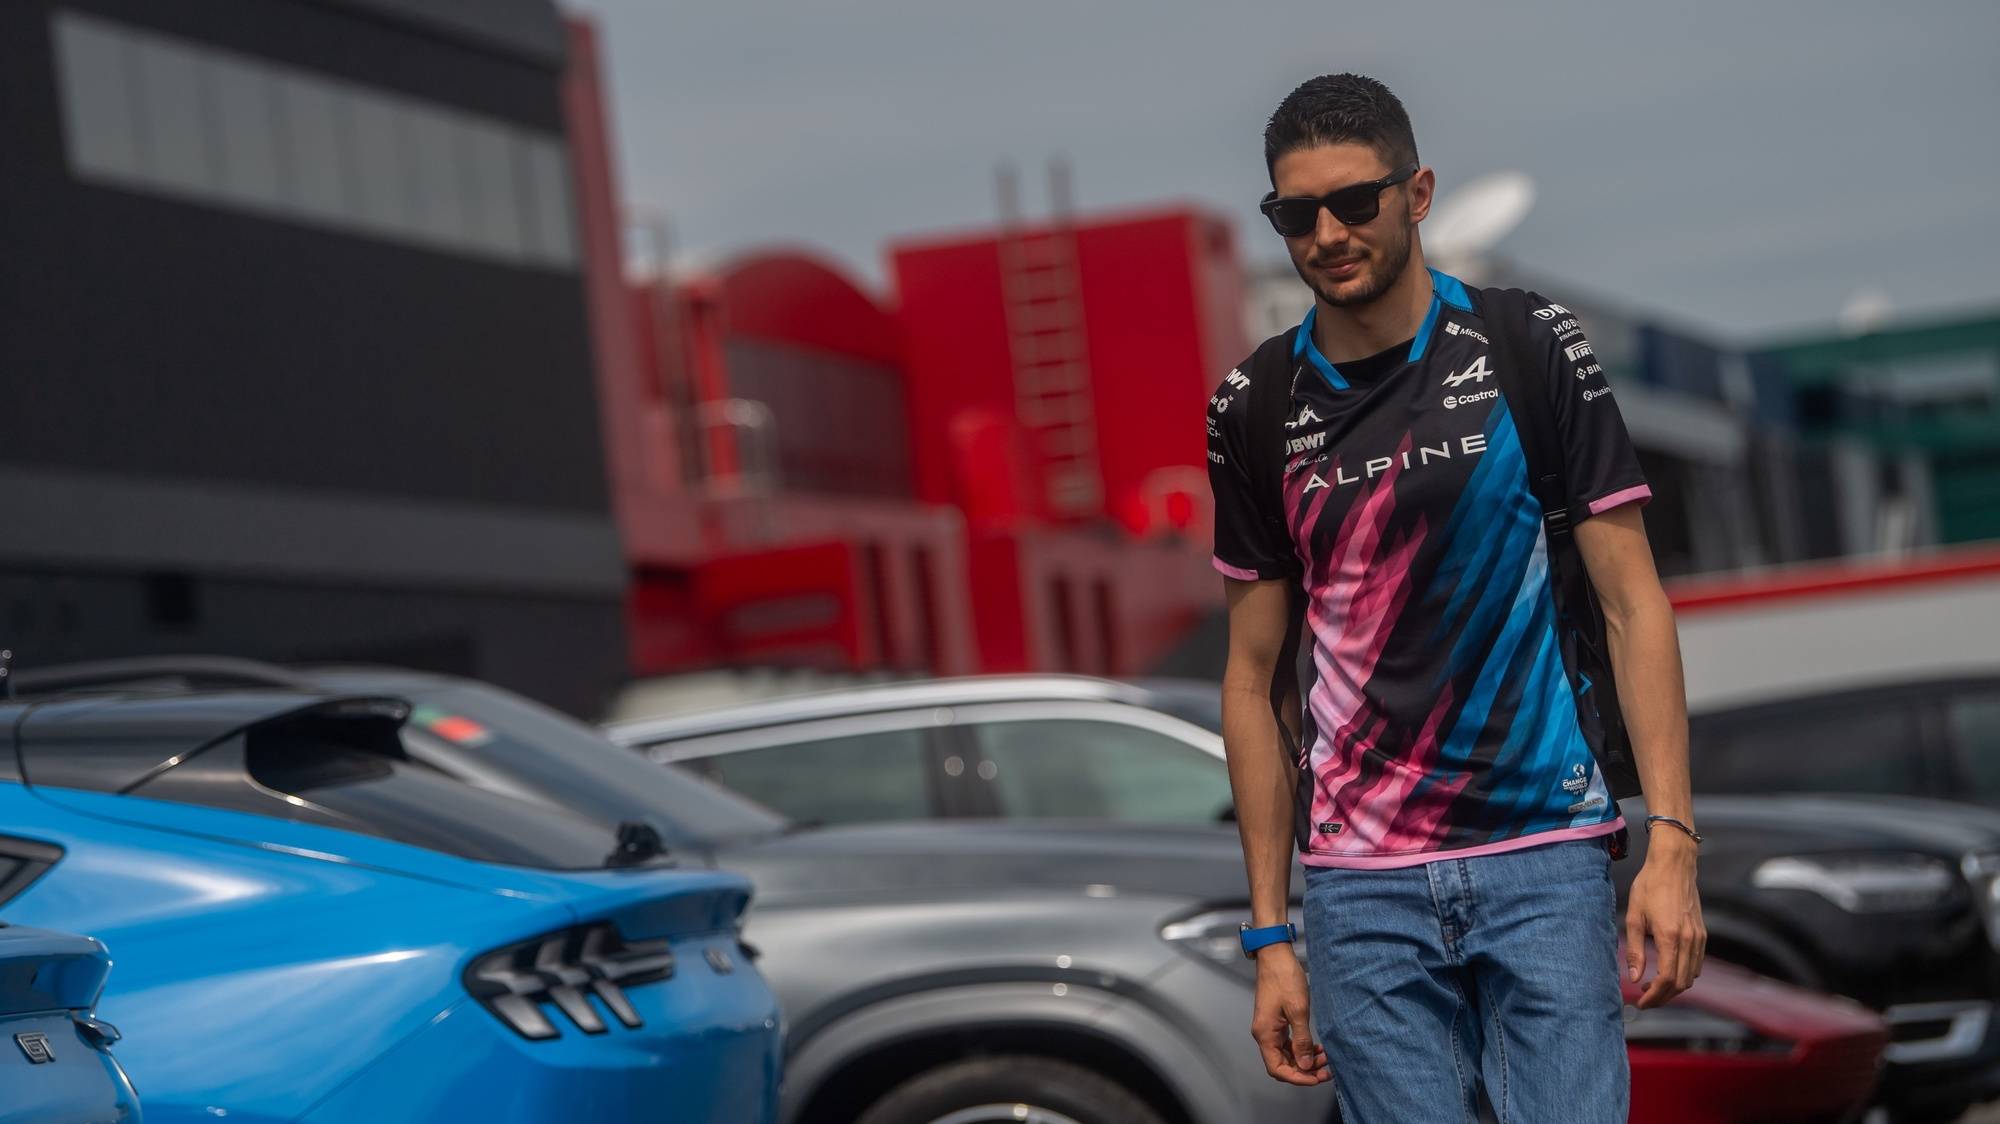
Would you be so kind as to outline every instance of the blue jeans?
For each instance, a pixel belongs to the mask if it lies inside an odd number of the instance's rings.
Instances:
[[[1479,1120],[1476,1087],[1482,1086],[1499,1124],[1610,1124],[1628,1119],[1629,1075],[1623,1030],[1614,898],[1606,841],[1586,838],[1468,859],[1444,859],[1413,867],[1380,871],[1307,867],[1303,918],[1314,1029],[1328,1055],[1345,1124],[1464,1124]]]

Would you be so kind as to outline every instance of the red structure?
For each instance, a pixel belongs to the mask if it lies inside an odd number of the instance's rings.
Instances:
[[[574,24],[569,104],[611,477],[631,573],[630,618],[634,673],[649,676],[718,665],[777,664],[932,672],[1074,670],[1116,675],[1141,673],[1215,603],[1218,583],[1207,566],[1206,486],[1199,416],[1212,385],[1243,352],[1240,275],[1226,224],[1188,208],[908,242],[891,251],[896,301],[881,300],[807,253],[751,253],[701,276],[633,281],[624,275],[594,35]]]
[[[958,426],[966,417],[1008,417],[1021,433],[1031,472],[1042,483],[1027,514],[1062,523],[1081,523],[1109,516],[1138,536],[1162,530],[1163,497],[1192,489],[1205,496],[1200,419],[1203,402],[1223,373],[1248,351],[1242,329],[1243,285],[1231,233],[1224,221],[1191,208],[903,242],[890,251],[910,381],[913,453],[922,500],[957,503]],[[1095,465],[1095,502],[1064,505],[1051,472],[1078,459]],[[1059,360],[1056,371],[1037,361],[1052,353]]]

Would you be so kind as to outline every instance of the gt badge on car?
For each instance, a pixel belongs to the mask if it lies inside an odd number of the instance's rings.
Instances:
[[[14,1035],[16,1042],[32,1064],[43,1064],[54,1061],[52,1048],[46,1036],[39,1032],[25,1032]]]

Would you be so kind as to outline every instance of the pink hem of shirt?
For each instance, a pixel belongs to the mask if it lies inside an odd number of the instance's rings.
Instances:
[[[1376,870],[1405,868],[1442,860],[1470,858],[1513,851],[1535,846],[1595,837],[1611,834],[1625,825],[1620,816],[1603,823],[1536,833],[1497,842],[1452,850],[1381,856],[1365,855],[1342,855],[1308,852],[1300,856],[1300,862],[1309,866],[1345,869]]]
[[[1252,581],[1261,580],[1258,574],[1254,571],[1244,569],[1227,563],[1218,557],[1212,557],[1212,564],[1214,568],[1227,576],[1241,580]]]
[[[1636,500],[1645,501],[1651,499],[1651,492],[1648,485],[1643,484],[1627,488],[1592,501],[1588,505],[1588,511],[1592,516],[1627,502]]]

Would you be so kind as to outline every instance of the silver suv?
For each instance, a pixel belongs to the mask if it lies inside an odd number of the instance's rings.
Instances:
[[[819,825],[939,818],[1082,819],[1186,828],[1231,821],[1230,790],[1221,738],[1205,725],[1216,691],[1153,689],[1077,676],[1021,675],[939,680],[841,690],[614,725],[607,731],[614,740],[643,750],[656,761],[682,766],[800,822]]]
[[[1022,675],[845,690],[614,727],[611,737],[754,797],[804,824],[826,825],[720,851],[717,863],[750,876],[757,889],[745,931],[788,1016],[786,1122],[1110,1124],[1320,1122],[1337,1119],[1330,1086],[1298,1089],[1270,1079],[1248,1034],[1255,969],[1237,947],[1237,924],[1248,915],[1239,842],[1223,822],[1230,792],[1219,739],[1206,729],[1147,707],[1151,693],[1117,683],[1070,677]]]

